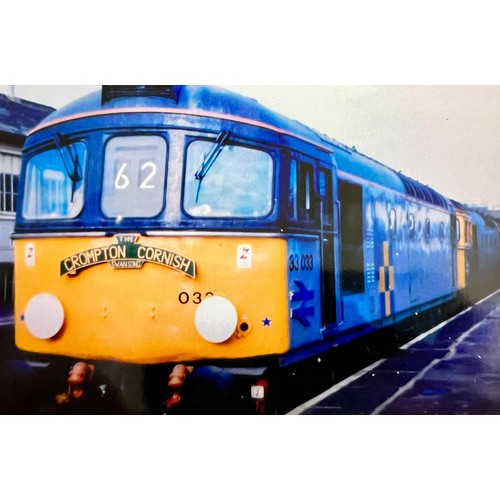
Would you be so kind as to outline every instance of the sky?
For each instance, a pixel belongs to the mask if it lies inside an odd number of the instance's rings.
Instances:
[[[355,146],[357,150],[435,189],[448,197],[464,203],[500,208],[500,86],[488,85],[227,85],[218,85],[253,98],[272,109],[297,120],[349,146]],[[14,94],[18,97],[58,108],[77,98],[99,89],[99,85],[15,85],[0,85],[0,93]]]

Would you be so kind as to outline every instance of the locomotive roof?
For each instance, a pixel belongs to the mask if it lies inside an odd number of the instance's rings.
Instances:
[[[48,125],[52,122],[62,121],[66,118],[70,119],[74,115],[84,115],[101,112],[128,109],[154,108],[177,111],[181,114],[185,111],[202,114],[221,115],[257,122],[298,135],[310,141],[324,143],[324,147],[329,149],[325,141],[326,137],[322,136],[303,124],[272,111],[254,99],[217,87],[189,85],[182,86],[171,86],[174,90],[170,93],[162,95],[156,95],[149,93],[135,95],[117,92],[115,97],[110,98],[103,103],[103,91],[97,91],[81,98],[65,106],[53,113],[41,123],[40,127]]]
[[[258,123],[273,129],[291,134],[306,140],[334,153],[343,152],[337,158],[339,169],[438,206],[447,207],[449,202],[434,190],[347,146],[297,121],[275,112],[264,106],[256,100],[219,87],[188,85],[180,86],[103,86],[103,90],[92,93],[63,107],[49,116],[40,125],[40,129],[55,122],[98,113],[111,113],[115,110],[132,109],[151,109],[155,108],[203,115],[222,116],[226,118]]]

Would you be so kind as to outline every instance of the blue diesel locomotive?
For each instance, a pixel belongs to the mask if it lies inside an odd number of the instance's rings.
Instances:
[[[470,290],[498,286],[500,246],[498,227],[491,221],[398,172],[303,125],[267,109],[253,100],[218,88],[199,86],[104,86],[101,90],[56,111],[31,132],[25,144],[15,233],[16,343],[25,352],[83,360],[91,366],[113,362],[131,365],[167,367],[172,388],[181,390],[185,378],[213,366],[229,377],[253,374],[247,390],[260,410],[265,407],[272,370],[317,357],[337,346],[445,303]]]

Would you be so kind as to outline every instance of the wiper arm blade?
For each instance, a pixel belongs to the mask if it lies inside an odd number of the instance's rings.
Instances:
[[[211,149],[205,156],[202,164],[199,170],[195,174],[195,179],[199,181],[199,183],[196,198],[196,204],[198,201],[199,195],[202,181],[205,177],[215,162],[227,143],[232,133],[228,131],[222,131],[217,138],[216,141]]]
[[[69,176],[70,180],[72,181],[72,185],[71,202],[73,203],[74,199],[74,195],[76,191],[76,187],[77,183],[83,180],[81,175],[80,173],[79,158],[78,153],[75,153],[75,157],[74,158],[72,154],[74,165],[74,169],[73,174]]]
[[[61,141],[65,138],[59,133],[54,136],[54,139],[57,149],[62,160],[68,177],[72,182],[71,202],[73,202],[77,183],[82,180],[78,154],[77,152],[73,153],[71,145],[63,145]],[[71,161],[74,164],[72,169],[68,162],[66,155],[64,153],[66,147],[68,151]]]
[[[64,146],[62,145],[62,141],[63,137],[59,133],[55,133],[54,140],[57,150],[62,161],[66,171],[68,177],[71,179],[71,167],[72,166],[68,165],[68,161],[64,153]]]

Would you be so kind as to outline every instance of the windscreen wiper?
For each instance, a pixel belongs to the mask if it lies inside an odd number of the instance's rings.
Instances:
[[[215,162],[227,143],[232,133],[228,131],[221,131],[214,144],[210,150],[205,156],[202,164],[198,171],[195,174],[195,179],[199,181],[198,188],[196,198],[196,203],[198,203],[199,196],[202,182],[205,177]]]
[[[71,202],[73,202],[77,183],[82,180],[79,158],[78,153],[72,149],[71,145],[67,145],[63,146],[63,142],[64,138],[61,134],[55,134],[54,139],[57,149],[62,160],[68,177],[72,182]],[[72,164],[72,166],[69,164],[66,156],[64,153],[66,147],[69,153]]]

